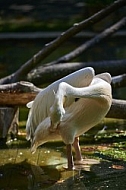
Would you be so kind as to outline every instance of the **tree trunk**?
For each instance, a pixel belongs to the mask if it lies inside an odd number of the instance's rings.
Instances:
[[[0,138],[6,138],[6,137],[8,133],[9,130],[13,135],[17,135],[18,131],[18,125],[19,111],[18,107],[0,107]]]

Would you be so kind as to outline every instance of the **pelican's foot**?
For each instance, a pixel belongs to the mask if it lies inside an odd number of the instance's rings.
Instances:
[[[74,161],[74,164],[77,165],[88,165],[99,164],[101,162],[99,160],[95,159],[80,159],[82,160],[78,160]]]
[[[81,170],[90,171],[90,165],[78,164],[77,165],[75,164],[73,168],[68,168],[67,166],[63,166],[63,169],[67,171],[76,171]]]
[[[75,170],[77,170],[84,169],[82,170],[90,171],[91,164],[92,165],[101,163],[99,162],[101,161],[94,159],[80,159],[82,160],[78,160],[74,161],[74,166]]]

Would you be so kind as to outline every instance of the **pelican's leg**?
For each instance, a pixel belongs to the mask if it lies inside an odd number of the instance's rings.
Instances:
[[[74,150],[75,148],[75,153],[76,159],[74,163],[75,165],[75,169],[79,169],[83,168],[84,168],[85,165],[87,168],[87,164],[88,166],[94,164],[99,164],[99,160],[91,159],[83,159],[81,153],[79,142],[79,137],[75,137],[75,139],[73,144]],[[79,165],[79,168],[78,167],[77,165]]]
[[[79,137],[75,137],[75,139],[73,145],[73,146],[75,150],[76,161],[82,161],[83,160],[82,157],[79,143]]]
[[[66,150],[68,162],[68,170],[73,170],[74,169],[74,165],[72,151],[72,145],[71,144],[67,144],[66,146]]]

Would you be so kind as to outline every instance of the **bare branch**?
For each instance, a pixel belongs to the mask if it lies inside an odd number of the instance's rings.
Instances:
[[[28,74],[27,80],[35,84],[36,85],[43,85],[51,83],[73,72],[82,68],[89,67],[87,66],[93,67],[97,75],[98,74],[104,72],[108,72],[113,76],[123,74],[126,69],[126,60],[112,60],[110,61],[106,60],[108,61],[90,62],[78,62],[66,63],[62,63],[57,65],[49,66],[45,67],[41,66],[34,70]],[[117,80],[116,82],[114,78],[113,82],[115,83],[114,87],[116,87]],[[123,83],[120,83],[120,87],[122,84]],[[123,85],[124,87],[124,84]]]
[[[75,58],[88,49],[95,45],[99,43],[106,38],[107,38],[118,30],[122,27],[126,25],[126,17],[125,17],[118,22],[109,28],[105,29],[104,31],[97,35],[93,38],[80,46],[74,50],[64,56],[63,56],[57,60],[48,64],[49,65],[51,65],[61,63],[68,62]]]
[[[86,27],[91,25],[94,24],[110,14],[121,7],[125,6],[126,4],[126,0],[118,0],[106,8],[100,11],[89,18],[81,22],[76,24],[65,32],[61,34],[58,38],[48,44],[45,45],[43,49],[36,54],[29,60],[23,65],[14,73],[13,74],[2,79],[1,78],[0,84],[11,83],[11,82],[15,82],[19,80],[23,77],[27,75],[28,72],[35,68],[38,63],[43,60],[51,53],[57,48],[64,42],[79,32]]]
[[[112,87],[115,88],[126,87],[126,74],[122,74],[124,75],[121,75],[113,77],[112,82]]]
[[[114,99],[113,98],[112,103],[110,110],[107,115],[106,117],[110,118],[125,119],[126,119],[126,100],[120,100]]]

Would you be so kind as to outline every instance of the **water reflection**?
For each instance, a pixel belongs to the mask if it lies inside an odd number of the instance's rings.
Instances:
[[[55,168],[51,166],[40,167],[40,166],[30,164],[25,160],[26,161],[15,164],[10,163],[0,167],[0,189],[7,190],[11,189],[16,190],[26,189],[31,190],[49,189],[50,190],[65,190],[63,189],[70,190],[84,190],[89,189],[87,190],[98,189],[117,189],[122,188],[120,189],[125,189],[126,185],[126,180],[125,182],[126,174],[126,164],[125,162],[121,162],[115,163],[103,161],[99,164],[98,165],[94,165],[91,167],[91,171],[86,171],[82,170],[78,171],[59,171]],[[119,169],[115,168],[118,166]]]
[[[0,190],[39,190],[43,189],[54,190],[75,190],[96,190],[94,189],[100,190],[113,189],[117,190],[121,188],[122,190],[126,188],[126,141],[125,137],[126,135],[125,128],[126,122],[120,120],[118,123],[113,121],[108,123],[106,121],[99,126],[98,125],[99,131],[106,125],[108,127],[104,136],[98,134],[97,139],[94,138],[98,131],[91,131],[87,134],[82,137],[81,142],[81,148],[83,156],[85,159],[85,164],[83,167],[77,166],[77,170],[73,171],[68,171],[63,168],[67,163],[65,149],[65,145],[61,142],[49,143],[39,148],[35,154],[31,155],[29,148],[30,148],[30,144],[25,140],[25,136],[21,136],[21,130],[18,138],[11,141],[9,140],[7,144],[1,140],[0,151]]]

